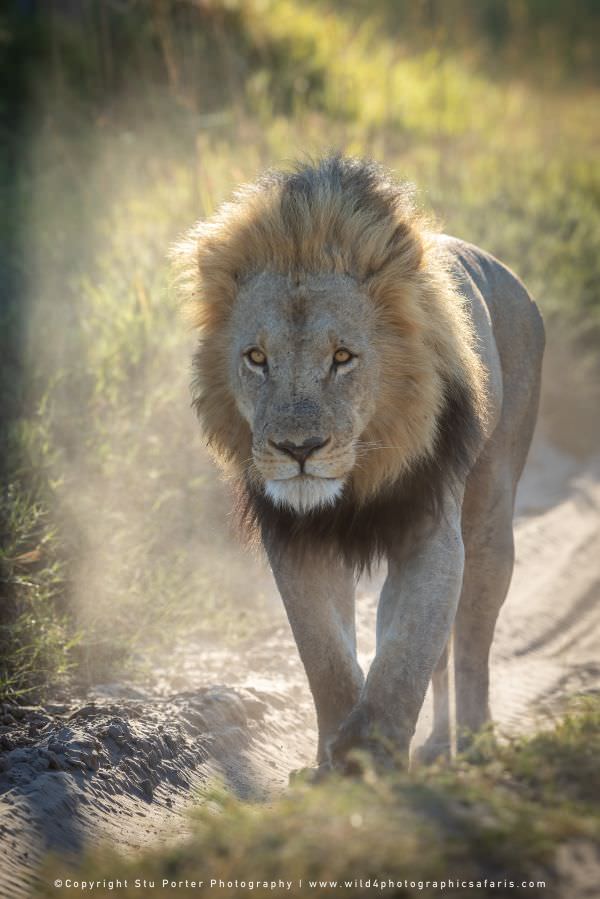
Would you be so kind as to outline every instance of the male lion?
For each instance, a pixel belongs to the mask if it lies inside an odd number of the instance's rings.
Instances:
[[[497,615],[507,592],[513,567],[512,515],[515,491],[529,447],[537,412],[544,333],[539,311],[518,279],[498,261],[472,245],[433,233],[415,207],[410,190],[372,162],[333,156],[288,172],[272,172],[242,190],[209,221],[198,224],[175,250],[187,278],[187,298],[201,339],[195,359],[194,403],[216,458],[238,481],[243,521],[258,528],[284,602],[315,701],[319,732],[318,763],[345,769],[351,749],[366,748],[383,760],[407,753],[428,685],[433,678],[434,727],[423,753],[426,758],[449,750],[448,643],[453,629],[457,734],[477,731],[488,719],[488,657]],[[383,557],[389,566],[378,609],[376,655],[366,678],[357,662],[353,595],[357,573]]]

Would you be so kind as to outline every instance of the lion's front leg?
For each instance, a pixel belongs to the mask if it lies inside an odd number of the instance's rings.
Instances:
[[[460,504],[453,502],[447,504],[446,516],[431,535],[405,553],[389,559],[389,572],[380,598],[377,626],[377,650],[359,702],[342,725],[339,734],[330,746],[331,759],[334,765],[346,767],[348,753],[355,749],[367,749],[382,761],[390,761],[399,755],[407,758],[409,746],[432,673],[449,637],[458,604],[463,574],[464,556],[460,522]]]
[[[355,580],[352,570],[340,562],[308,552],[299,557],[274,547],[266,546],[277,585],[281,594],[315,702],[319,735],[317,761],[322,764],[327,758],[327,746],[356,703],[363,687],[364,677],[356,657],[355,612],[354,608]]]

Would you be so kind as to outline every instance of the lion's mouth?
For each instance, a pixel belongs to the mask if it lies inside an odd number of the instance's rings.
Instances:
[[[313,474],[305,472],[300,472],[296,474],[279,478],[270,479],[277,482],[296,481],[300,481],[304,480],[309,481],[335,481],[342,480],[338,477]]]

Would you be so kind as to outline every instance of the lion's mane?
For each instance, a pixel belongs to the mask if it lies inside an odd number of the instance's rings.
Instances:
[[[208,221],[198,223],[174,251],[187,308],[201,336],[195,359],[194,404],[217,460],[237,478],[243,521],[258,526],[270,544],[328,547],[358,568],[369,565],[424,519],[439,516],[443,494],[464,479],[481,444],[485,415],[485,376],[474,346],[472,322],[449,273],[449,264],[426,219],[416,207],[411,186],[394,181],[384,169],[371,162],[336,155],[286,171],[269,172],[252,185],[244,187]],[[231,312],[241,283],[266,269],[301,279],[304,273],[343,273],[355,279],[376,308],[378,351],[384,373],[374,417],[361,437],[361,445],[376,448],[360,457],[340,502],[332,508],[300,514],[273,507],[256,483],[243,475],[253,442],[249,427],[240,414],[229,382],[227,358]]]

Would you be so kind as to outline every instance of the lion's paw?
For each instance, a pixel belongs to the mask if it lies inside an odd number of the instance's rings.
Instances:
[[[326,762],[317,766],[311,767],[310,766],[293,770],[289,775],[289,782],[290,786],[301,784],[316,784],[321,783],[329,777],[333,773],[333,769],[330,763]]]
[[[432,735],[428,738],[424,744],[416,749],[412,756],[412,761],[419,765],[430,765],[440,760],[449,759],[451,751],[450,745],[448,741],[439,740]]]
[[[331,764],[335,769],[348,776],[359,776],[369,768],[384,770],[405,766],[407,762],[407,742],[397,739],[392,740],[380,733],[377,725],[365,709],[356,708],[342,725],[337,735],[329,745],[328,750]]]

